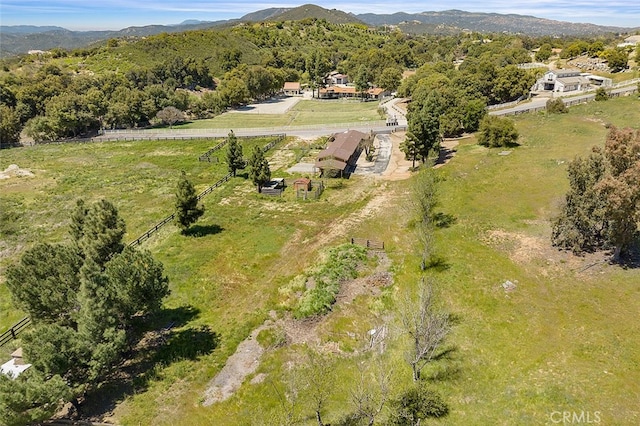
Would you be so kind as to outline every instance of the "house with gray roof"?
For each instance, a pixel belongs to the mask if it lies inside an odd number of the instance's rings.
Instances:
[[[535,84],[532,89],[533,92],[542,92],[547,91],[561,93],[586,90],[589,86],[590,82],[588,78],[584,77],[579,69],[561,69],[557,70],[548,70]]]

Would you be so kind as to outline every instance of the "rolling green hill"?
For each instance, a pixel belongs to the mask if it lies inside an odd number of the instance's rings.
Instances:
[[[271,15],[268,20],[272,21],[294,21],[312,18],[313,19],[324,20],[336,24],[352,24],[354,23],[365,24],[355,16],[336,9],[329,10],[313,4],[306,4],[301,6],[287,10],[283,13]]]

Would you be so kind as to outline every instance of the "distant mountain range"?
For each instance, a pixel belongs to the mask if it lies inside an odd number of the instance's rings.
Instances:
[[[519,33],[534,36],[550,35],[555,36],[575,36],[594,35],[606,33],[628,33],[640,29],[565,22],[515,14],[477,13],[454,10],[436,12],[380,14],[369,13],[356,15],[333,9],[329,10],[312,4],[308,4],[294,8],[270,8],[248,14],[239,19],[220,21],[210,21],[188,20],[176,25],[157,25],[130,27],[117,31],[71,31],[60,27],[50,26],[43,27],[31,26],[0,26],[0,56],[4,57],[28,52],[30,50],[49,50],[57,47],[67,49],[79,48],[112,38],[129,37],[142,37],[167,32],[176,32],[234,25],[240,22],[283,21],[309,18],[322,19],[338,24],[356,23],[373,27],[394,26],[407,33],[434,33],[449,34],[465,30],[484,33],[504,32],[509,33]]]

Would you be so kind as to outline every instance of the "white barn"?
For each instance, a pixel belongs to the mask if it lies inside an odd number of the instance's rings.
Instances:
[[[547,91],[563,93],[567,92],[584,90],[589,87],[590,83],[589,79],[583,76],[580,70],[575,69],[548,70],[536,83],[531,90],[537,92]]]

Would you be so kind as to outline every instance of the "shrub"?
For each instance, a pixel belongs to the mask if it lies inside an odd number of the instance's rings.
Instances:
[[[601,87],[596,90],[595,101],[605,101],[609,99],[609,95],[605,88]]]
[[[345,244],[330,250],[328,258],[311,276],[315,281],[316,286],[308,290],[304,293],[296,310],[295,316],[299,318],[303,318],[326,313],[331,309],[340,288],[341,281],[357,277],[357,267],[362,261],[366,259],[367,253],[366,248],[360,246],[349,244]]]
[[[495,116],[486,116],[481,122],[479,129],[478,142],[481,145],[489,147],[506,147],[516,145],[519,135],[512,120]]]
[[[439,394],[420,383],[409,388],[395,400],[391,404],[392,411],[391,412],[390,424],[397,425],[413,425],[417,424],[423,419],[430,417],[442,417],[447,415],[449,411],[448,406]]]
[[[280,347],[286,344],[286,334],[282,328],[268,328],[260,331],[256,338],[257,342],[265,349],[276,348]]]
[[[549,99],[546,103],[546,109],[548,113],[565,113],[569,112],[565,104],[562,100],[562,99],[557,98],[559,99]]]

